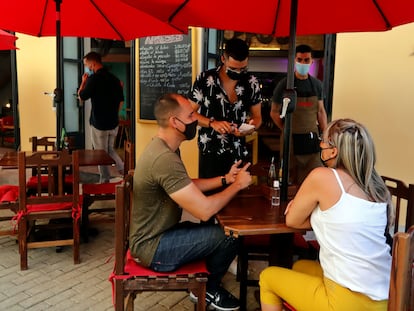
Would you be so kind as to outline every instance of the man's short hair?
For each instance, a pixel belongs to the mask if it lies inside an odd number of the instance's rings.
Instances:
[[[226,44],[224,52],[227,57],[231,57],[236,60],[239,61],[244,61],[249,55],[249,48],[246,42],[245,41],[238,38],[234,38],[227,41]]]
[[[102,63],[102,59],[100,54],[96,52],[92,51],[92,52],[87,53],[84,57],[85,60],[90,61],[94,61],[98,63]]]
[[[156,102],[154,106],[154,115],[156,119],[159,126],[162,127],[167,127],[169,117],[179,109],[180,105],[177,99],[178,94],[172,93],[168,93],[163,95],[156,101]]]
[[[296,53],[311,53],[312,56],[312,49],[309,45],[301,44],[296,47]]]

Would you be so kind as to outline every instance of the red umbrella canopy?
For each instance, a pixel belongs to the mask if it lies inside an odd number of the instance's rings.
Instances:
[[[56,1],[52,0],[11,0],[2,2],[0,13],[0,27],[18,32],[36,36],[54,36],[57,34],[56,29],[56,18],[60,15],[61,27],[60,36],[86,37],[90,37],[119,40],[131,40],[139,37],[162,34],[175,34],[181,32],[144,12],[143,12],[117,0],[61,0],[60,9],[60,14],[56,14]]]
[[[254,1],[248,0],[190,0],[121,0],[183,30],[190,26],[196,26],[226,30],[230,30],[279,36],[290,36],[290,20],[291,0],[258,0]],[[375,31],[384,31],[396,26],[414,21],[414,0],[349,0],[345,1],[325,0],[302,0],[298,2],[297,23],[297,35],[326,34],[344,32]]]
[[[16,49],[15,42],[18,38],[15,36],[5,31],[0,29],[0,50],[12,50]]]

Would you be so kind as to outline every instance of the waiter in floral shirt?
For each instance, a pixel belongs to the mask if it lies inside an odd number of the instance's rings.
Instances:
[[[224,53],[221,57],[222,64],[217,68],[211,69],[201,73],[197,78],[193,85],[188,98],[193,101],[193,106],[200,127],[198,139],[199,155],[199,178],[206,178],[222,176],[222,183],[226,186],[226,175],[233,163],[240,159],[244,161],[248,158],[248,152],[245,143],[245,136],[250,134],[262,124],[261,112],[261,105],[262,97],[259,82],[256,77],[247,73],[249,48],[245,41],[238,39],[232,39],[227,41]],[[247,130],[242,129],[247,125],[240,126],[244,123],[251,125]]]

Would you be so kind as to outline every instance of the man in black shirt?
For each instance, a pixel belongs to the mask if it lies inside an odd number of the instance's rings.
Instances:
[[[92,144],[94,149],[104,149],[114,160],[118,171],[123,172],[124,163],[117,153],[114,149],[114,145],[118,130],[119,119],[118,114],[124,100],[123,91],[120,80],[107,70],[102,64],[101,55],[95,52],[90,52],[84,56],[83,61],[86,71],[83,75],[81,84],[78,91],[79,99],[84,100],[91,99],[92,108],[90,116],[91,134]],[[109,182],[110,176],[109,168],[106,166],[99,166],[100,176],[100,183]]]

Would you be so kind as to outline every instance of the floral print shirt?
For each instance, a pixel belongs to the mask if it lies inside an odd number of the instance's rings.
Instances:
[[[189,94],[189,98],[198,104],[199,108],[198,112],[202,115],[209,118],[214,117],[215,120],[232,122],[238,127],[247,121],[251,106],[256,105],[261,103],[262,99],[261,91],[259,82],[255,76],[247,74],[238,81],[236,87],[237,101],[233,103],[230,102],[228,97],[221,85],[219,74],[220,67],[200,73],[196,79]],[[223,134],[216,132],[213,128],[199,127],[198,146],[201,154],[210,154],[214,153],[219,156],[225,153],[230,153],[237,160],[246,158],[248,154],[245,144],[245,138],[236,136],[229,134]]]

